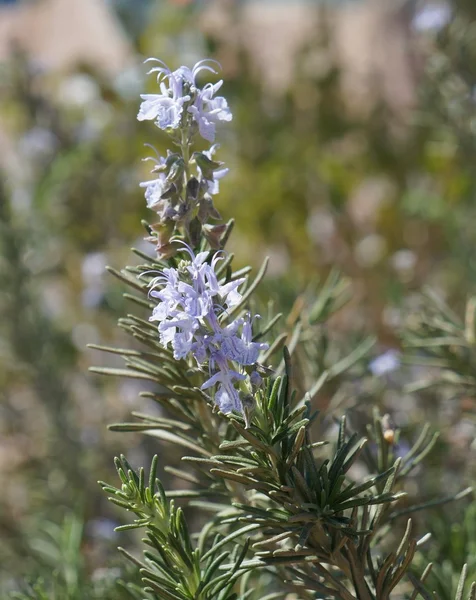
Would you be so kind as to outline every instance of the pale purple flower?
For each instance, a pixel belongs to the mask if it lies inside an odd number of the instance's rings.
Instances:
[[[220,285],[218,282],[215,271],[218,261],[223,259],[223,255],[217,252],[209,265],[205,261],[209,252],[202,252],[195,256],[190,252],[193,261],[187,268],[193,280],[195,289],[199,293],[206,294],[217,302],[230,308],[238,304],[242,296],[236,289],[246,280],[242,278]]]
[[[166,348],[171,343],[174,351],[174,357],[178,360],[184,358],[190,353],[194,339],[194,334],[200,325],[199,321],[194,317],[184,311],[175,311],[174,317],[161,321],[158,328],[161,342]]]
[[[191,329],[185,330],[183,329],[175,332],[173,343],[174,351],[174,358],[178,360],[184,359],[190,354],[194,340],[193,327],[189,328]]]
[[[190,96],[184,92],[184,80],[187,81],[188,73],[189,69],[182,67],[173,72],[168,69],[162,62],[163,67],[156,67],[150,70],[149,74],[153,72],[159,72],[158,79],[161,94],[147,94],[141,95],[142,102],[137,116],[138,120],[155,120],[156,125],[163,130],[169,127],[176,128],[179,126],[184,103],[190,100]]]
[[[252,330],[251,325],[250,316],[248,313],[245,319],[239,319],[242,328],[241,337],[234,334],[228,336],[225,328],[222,340],[222,350],[227,359],[234,361],[242,365],[251,365],[257,362],[260,351],[268,348],[267,344],[252,341]]]
[[[213,179],[206,179],[207,185],[207,192],[212,195],[219,194],[219,180],[223,178],[229,171],[229,169],[225,167],[221,167],[214,170],[213,173]],[[203,154],[213,161],[213,156],[218,148],[219,148],[219,144],[213,144],[208,151],[204,151]],[[199,166],[197,164],[197,169],[202,179],[205,179]]]
[[[147,207],[151,209],[155,208],[161,201],[161,197],[165,190],[164,186],[166,178],[164,174],[160,174],[158,178],[154,180],[149,181],[140,183],[140,186],[146,188],[145,195]]]
[[[158,73],[157,78],[160,90],[160,94],[147,94],[141,95],[142,101],[137,120],[155,120],[156,125],[162,129],[170,128],[175,129],[181,126],[184,106],[187,106],[187,113],[197,122],[200,135],[210,142],[214,142],[216,125],[217,121],[230,121],[233,117],[224,97],[213,97],[224,81],[220,81],[215,84],[206,84],[202,90],[196,86],[196,78],[199,72],[206,70],[216,74],[216,70],[207,63],[216,61],[203,60],[197,63],[192,69],[183,65],[173,72],[161,61],[157,61],[161,65],[152,69],[148,73]]]
[[[452,15],[452,11],[450,5],[446,2],[429,2],[424,5],[415,15],[412,21],[412,28],[419,32],[432,31],[437,31],[443,28],[451,21]]]
[[[139,121],[146,120],[155,120],[156,125],[161,129],[165,129],[169,127],[174,128],[178,128],[179,126],[184,102],[191,98],[188,96],[178,98],[168,97],[164,89],[162,94],[145,94],[140,97],[145,101],[140,105],[140,110],[137,117]]]
[[[161,201],[161,197],[165,190],[166,180],[166,176],[164,172],[159,172],[157,178],[152,180],[140,183],[140,187],[146,188],[145,195],[147,207],[151,209],[155,208]],[[154,170],[161,167],[164,167],[166,163],[166,158],[157,155],[157,158],[151,157],[144,159],[145,161],[150,160],[154,162],[156,166]]]
[[[208,389],[218,383],[227,386],[235,380],[244,380],[246,376],[235,371],[229,368],[225,364],[221,369],[220,369],[205,382],[201,387],[202,390]]]
[[[184,81],[195,86],[195,79],[199,72],[203,70],[207,70],[215,74],[218,72],[207,63],[214,63],[218,65],[220,64],[212,59],[205,59],[196,63],[192,69],[183,65],[173,72],[170,70],[164,62],[154,58],[149,58],[144,62],[158,62],[161,66],[152,68],[148,73],[158,73],[158,82],[160,83],[161,79],[172,76],[177,80]]]
[[[182,90],[181,81],[177,81],[172,77],[169,78],[169,88],[163,81],[160,85],[161,94],[141,94],[142,101],[137,118],[139,121],[146,120],[155,120],[156,125],[163,130],[168,127],[175,128],[179,126],[184,103],[191,98],[187,95],[181,95]]]
[[[400,367],[400,353],[394,349],[390,349],[385,352],[371,361],[369,365],[369,369],[374,376],[382,376],[396,370]]]
[[[153,314],[150,320],[156,320],[161,321],[167,318],[175,310],[182,300],[182,296],[178,290],[179,279],[177,270],[172,268],[165,268],[161,275],[152,280],[148,286],[152,288],[150,295],[162,300],[153,310]],[[160,285],[164,284],[160,290],[155,289]]]
[[[250,376],[250,382],[252,386],[259,387],[262,385],[263,379],[260,374],[256,371],[253,371]]]
[[[213,142],[215,138],[216,127],[216,123],[220,121],[232,121],[232,114],[224,97],[213,97],[214,95],[222,85],[223,81],[221,80],[215,84],[207,84],[199,93],[193,105],[188,108],[188,112],[192,114],[198,125],[200,135],[209,142]]]
[[[233,411],[239,412],[243,412],[243,409],[237,389],[232,385],[220,385],[218,388],[214,398],[216,403],[224,414],[227,414]]]
[[[169,79],[169,88],[163,81],[160,85],[161,94],[145,94],[141,95],[142,101],[137,118],[139,121],[146,120],[154,120],[157,126],[162,129],[166,129],[167,127],[176,128],[179,126],[184,103],[191,98],[187,95],[182,95],[182,82],[171,76]]]
[[[204,390],[216,386],[215,401],[224,413],[242,409],[238,390],[234,384],[246,380],[247,375],[235,369],[243,366],[256,364],[260,351],[268,348],[268,344],[253,342],[250,315],[236,319],[226,326],[221,325],[218,316],[239,303],[242,297],[238,289],[245,279],[239,279],[223,284],[219,282],[215,271],[217,264],[223,257],[219,252],[213,258],[211,263],[207,263],[208,251],[196,254],[184,244],[185,251],[190,255],[190,263],[182,264],[179,269],[167,268],[149,283],[150,295],[160,301],[153,311],[150,321],[158,321],[159,341],[166,347],[171,346],[177,361],[190,355],[194,357],[198,365],[203,365],[208,362],[210,377],[202,386]]]
[[[234,387],[234,380],[242,380],[246,379],[246,376],[224,366],[202,385],[201,389],[204,390],[218,384],[218,387],[214,398],[221,411],[226,414],[234,410],[242,413],[242,405],[240,399],[238,390]]]

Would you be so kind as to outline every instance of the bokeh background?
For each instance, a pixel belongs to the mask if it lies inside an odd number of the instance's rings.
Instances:
[[[332,340],[347,350],[363,335],[376,335],[377,344],[339,396],[339,411],[353,405],[358,427],[373,403],[390,413],[408,441],[414,440],[418,426],[426,420],[443,434],[424,477],[418,472],[412,492],[423,497],[464,488],[475,476],[474,401],[471,394],[457,396],[437,390],[411,394],[403,387],[423,374],[411,366],[388,374],[399,362],[400,330],[419,302],[419,290],[429,285],[461,315],[476,282],[476,86],[476,6],[472,1],[364,0],[335,1],[262,0],[2,0],[0,14],[0,592],[20,588],[23,578],[58,571],[75,594],[84,581],[100,582],[122,573],[114,527],[123,516],[108,504],[96,480],[114,481],[113,456],[123,451],[134,465],[146,465],[153,452],[168,453],[153,438],[107,431],[107,424],[129,419],[130,412],[156,409],[138,395],[145,385],[132,379],[107,379],[87,372],[90,365],[120,366],[120,362],[86,347],[87,343],[130,346],[115,321],[134,307],[123,297],[124,287],[104,270],[107,264],[117,269],[136,262],[129,247],[145,248],[140,220],[150,218],[138,183],[148,177],[146,142],[165,153],[167,138],[150,123],[136,122],[140,94],[155,88],[142,61],[149,56],[159,57],[173,68],[211,56],[222,64],[223,91],[234,113],[233,121],[219,132],[220,157],[231,168],[216,203],[224,218],[237,219],[231,246],[238,264],[258,266],[267,254],[272,262],[260,295],[291,315],[304,293],[336,267],[350,280],[352,300],[329,324]],[[455,526],[444,527],[444,513],[428,517],[442,531],[431,557],[448,563],[449,580],[461,568],[466,552],[476,558],[476,515],[466,505],[452,508]],[[332,389],[320,408],[331,406]],[[388,363],[372,363],[381,354]]]

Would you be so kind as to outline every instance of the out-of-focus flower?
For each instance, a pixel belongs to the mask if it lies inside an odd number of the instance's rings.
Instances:
[[[386,252],[386,241],[384,237],[377,233],[372,233],[367,235],[356,244],[354,252],[357,262],[364,268],[373,268],[382,260]]]
[[[142,69],[137,65],[135,64],[123,70],[115,79],[113,83],[115,89],[123,98],[130,99],[135,98],[137,94],[139,94],[143,84],[143,76]]]
[[[51,154],[54,152],[58,144],[58,140],[54,134],[49,130],[43,127],[36,126],[26,132],[20,140],[20,150],[23,155],[30,159],[42,158]]]
[[[452,17],[452,11],[450,5],[445,2],[431,2],[426,4],[417,11],[412,21],[412,27],[417,31],[423,32],[428,31],[438,31],[447,25],[450,21]]]
[[[390,349],[374,359],[370,362],[369,367],[371,373],[375,376],[382,376],[388,373],[392,372],[396,370],[400,367],[400,353],[396,350]]]
[[[88,75],[79,73],[70,76],[63,80],[59,89],[59,101],[66,106],[79,108],[83,108],[97,101],[100,97],[100,90],[95,80]]]
[[[415,267],[417,260],[416,254],[412,251],[407,249],[401,249],[393,254],[391,258],[391,262],[393,267],[398,271],[412,271]]]
[[[102,301],[104,294],[104,277],[107,258],[105,254],[101,252],[93,252],[86,255],[83,260],[81,267],[83,283],[82,300],[83,306],[90,308],[98,306]]]

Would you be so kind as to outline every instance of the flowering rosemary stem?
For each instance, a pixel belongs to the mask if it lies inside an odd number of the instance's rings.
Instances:
[[[269,347],[266,343],[253,342],[252,327],[253,318],[248,314],[235,319],[220,320],[218,316],[230,314],[230,309],[242,305],[242,296],[237,289],[245,282],[244,278],[222,283],[216,271],[217,263],[224,258],[222,252],[217,252],[211,260],[208,250],[195,254],[195,250],[205,238],[212,249],[221,250],[221,238],[227,226],[209,224],[208,219],[221,219],[211,197],[219,191],[218,181],[229,171],[212,158],[218,146],[213,144],[208,151],[193,153],[193,161],[196,166],[196,175],[191,173],[190,152],[194,135],[198,134],[211,143],[215,141],[216,125],[219,121],[230,121],[232,116],[224,97],[215,97],[223,82],[207,83],[203,88],[197,87],[196,78],[201,71],[216,72],[209,61],[200,61],[192,69],[182,66],[173,72],[159,60],[159,66],[150,70],[157,74],[161,93],[143,95],[138,120],[154,120],[156,125],[170,134],[174,143],[180,147],[180,153],[168,152],[167,156],[153,159],[156,165],[153,172],[160,174],[157,179],[143,183],[148,206],[157,213],[160,221],[152,226],[149,240],[157,244],[158,258],[169,259],[177,253],[190,255],[178,265],[165,269],[149,283],[151,297],[159,300],[149,320],[158,322],[159,342],[165,347],[172,346],[175,360],[192,358],[206,375],[200,389],[212,391],[212,398],[224,414],[234,411],[244,413],[243,404],[248,402],[251,390],[260,387],[262,379],[257,370],[259,353]],[[184,237],[187,243],[179,244]]]

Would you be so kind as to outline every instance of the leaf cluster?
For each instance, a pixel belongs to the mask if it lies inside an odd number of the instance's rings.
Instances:
[[[153,462],[147,487],[143,469],[136,474],[123,456],[116,464],[122,483],[120,490],[102,483],[113,502],[138,517],[124,529],[145,527],[145,543],[155,551],[146,550],[144,564],[133,557],[141,572],[145,592],[173,600],[199,598],[237,598],[234,583],[261,572],[270,573],[278,585],[287,587],[304,598],[336,598],[340,600],[386,600],[408,588],[416,598],[425,581],[408,575],[419,545],[428,538],[417,539],[411,518],[401,532],[395,525],[401,517],[432,505],[412,505],[405,501],[405,479],[435,445],[437,437],[426,425],[413,447],[402,457],[395,453],[398,431],[392,431],[385,418],[376,412],[366,439],[349,432],[345,417],[340,422],[336,445],[332,448],[327,440],[312,441],[313,428],[321,416],[311,408],[311,400],[326,381],[350,368],[370,347],[368,340],[332,368],[325,370],[304,396],[296,390],[292,353],[306,355],[313,351],[311,331],[313,325],[320,327],[343,292],[341,280],[332,274],[310,312],[307,324],[298,318],[291,332],[278,335],[265,360],[282,354],[282,361],[276,360],[264,387],[256,392],[252,406],[240,414],[223,415],[200,388],[204,373],[191,362],[177,360],[158,343],[155,325],[131,314],[119,324],[148,349],[127,350],[97,347],[123,356],[127,369],[93,369],[103,374],[134,377],[153,381],[156,390],[143,394],[157,401],[170,416],[151,416],[135,413],[141,422],[112,425],[112,430],[145,432],[179,448],[183,467],[166,465],[164,469],[184,482],[184,489],[166,491],[156,476],[157,458]],[[153,305],[147,295],[147,279],[163,265],[152,262],[114,274],[147,297],[129,296],[135,303],[151,310]],[[190,536],[181,508],[175,508],[174,498],[211,517],[200,532]],[[264,273],[264,266],[254,281],[246,285],[242,304],[233,312],[243,310]],[[219,273],[223,283],[243,274],[232,272],[230,256]],[[279,316],[271,317],[254,339],[261,337],[273,328]],[[448,498],[431,501],[435,504],[447,502]]]
[[[213,549],[205,554],[203,550],[208,538],[206,529],[200,537],[198,547],[194,547],[182,509],[175,507],[174,501],[167,498],[163,487],[157,476],[158,457],[154,456],[146,486],[144,469],[140,469],[138,475],[133,471],[124,456],[116,460],[116,466],[122,485],[119,490],[101,482],[104,492],[112,494],[109,498],[113,503],[135,514],[137,518],[132,523],[116,528],[121,531],[140,528],[146,528],[147,537],[142,541],[151,549],[144,552],[145,562],[141,562],[122,549],[125,554],[139,567],[145,591],[155,597],[167,600],[236,600],[238,596],[233,592],[234,584],[250,567],[242,563],[249,547],[246,542],[241,550],[238,546],[231,555],[228,551],[219,552],[222,544],[217,537]],[[222,564],[231,560],[231,564],[225,568]]]

